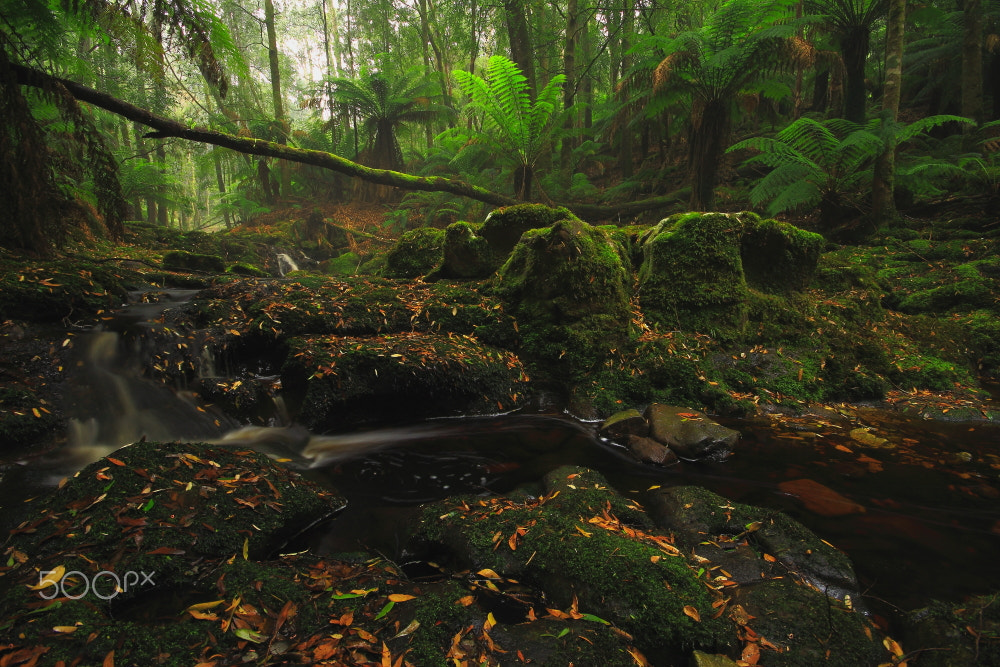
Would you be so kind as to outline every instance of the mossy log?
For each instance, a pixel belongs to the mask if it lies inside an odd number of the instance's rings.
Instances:
[[[440,177],[420,177],[390,170],[370,168],[331,153],[297,148],[275,142],[249,137],[240,137],[199,126],[191,126],[153,113],[110,95],[69,80],[52,76],[44,72],[13,63],[11,67],[17,76],[19,84],[42,88],[50,87],[54,84],[63,87],[76,99],[94,105],[155,130],[144,137],[158,139],[175,137],[227,148],[246,154],[277,158],[327,169],[369,182],[409,190],[446,192],[496,206],[506,206],[523,203],[513,197],[494,192],[459,180]],[[677,202],[675,197],[667,196],[609,206],[582,204],[565,206],[578,215],[591,220],[610,219],[665,207]]]

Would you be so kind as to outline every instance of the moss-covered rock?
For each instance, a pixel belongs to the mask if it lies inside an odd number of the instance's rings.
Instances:
[[[436,416],[480,414],[513,409],[521,400],[527,378],[515,354],[484,345],[471,336],[413,332],[362,338],[333,336],[295,338],[288,341],[290,353],[282,370],[283,385],[290,388],[304,387],[305,397],[298,420],[315,431],[371,421],[404,420]]]
[[[484,237],[478,235],[472,225],[466,222],[457,222],[448,226],[445,231],[442,263],[438,269],[433,272],[433,276],[443,278],[468,279],[486,278],[494,272],[502,260],[493,251],[490,245]]]
[[[907,616],[902,639],[907,650],[920,655],[920,662],[928,667],[959,667],[967,665],[1000,665],[1000,601],[997,594],[973,598],[959,604],[948,604],[937,601],[926,607],[912,612]]]
[[[423,514],[421,538],[446,550],[460,566],[489,569],[501,576],[537,587],[555,605],[598,617],[631,634],[638,648],[655,664],[678,664],[694,648],[716,648],[733,645],[725,622],[712,618],[713,597],[695,569],[670,545],[669,538],[654,531],[650,522],[637,506],[615,494],[599,474],[580,468],[560,468],[546,476],[547,494],[540,499],[521,502],[500,498],[465,503],[446,501],[429,506]]]
[[[524,233],[505,264],[499,270],[493,289],[503,302],[507,311],[517,319],[525,355],[559,378],[577,378],[603,361],[609,350],[623,345],[629,336],[631,276],[625,250],[604,231],[575,220],[565,220],[545,229],[535,229]]]
[[[112,266],[88,260],[67,258],[57,261],[35,261],[30,263],[19,260],[0,260],[0,321],[7,320],[37,322],[67,320],[77,321],[121,304],[127,296],[127,284],[138,277],[134,271],[117,269]]]
[[[24,388],[12,388],[0,387],[0,441],[3,447],[25,447],[53,434],[62,422],[55,412],[48,406],[48,402],[35,391]]]
[[[560,220],[578,220],[567,208],[552,208],[537,204],[519,204],[496,209],[490,213],[479,231],[479,235],[486,239],[496,256],[502,259],[509,254],[520,239],[523,233],[529,230],[549,227]]]
[[[425,275],[442,262],[445,231],[437,228],[419,228],[404,233],[393,247],[387,254],[385,267],[383,273],[386,277],[395,278],[414,278]]]
[[[226,272],[229,273],[243,276],[264,278],[269,277],[268,273],[253,265],[248,263],[238,262],[227,267]]]
[[[768,293],[784,293],[803,288],[811,280],[823,242],[822,237],[773,220],[761,220],[753,213],[686,213],[667,218],[650,230],[643,243],[643,262],[639,272],[640,303],[647,318],[664,327],[708,333],[724,342],[736,340],[744,333],[747,322],[751,289]]]
[[[181,272],[188,271],[216,272],[221,273],[226,270],[225,262],[217,255],[200,254],[177,250],[164,253],[163,260],[163,267],[168,270]]]

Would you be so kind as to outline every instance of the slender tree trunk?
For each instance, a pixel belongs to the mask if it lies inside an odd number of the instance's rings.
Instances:
[[[983,38],[983,11],[982,0],[964,0],[963,15],[964,28],[962,50],[962,98],[961,115],[972,119],[979,123],[983,121],[983,78],[982,74],[983,62],[982,52]]]
[[[824,70],[816,72],[813,86],[813,95],[810,110],[814,112],[822,112],[826,109],[829,97],[828,94],[830,82],[830,75],[829,70]]]
[[[568,0],[566,16],[567,17],[563,58],[564,72],[566,79],[563,90],[563,108],[567,110],[573,107],[577,83],[576,70],[576,56],[578,24],[577,25],[578,4],[577,0]],[[562,167],[568,178],[572,153],[574,146],[574,141],[569,135],[574,128],[574,114],[567,114],[563,125],[568,135],[562,138],[561,157]]]
[[[275,13],[273,0],[264,0],[265,10],[265,22],[268,44],[268,52],[274,117],[278,126],[279,136],[277,140],[281,143],[288,144],[288,125],[285,115],[281,87],[281,81],[275,23]],[[276,200],[282,193],[289,194],[291,173],[287,162],[281,161],[278,165],[281,186],[280,191],[273,193]]]
[[[620,46],[622,83],[618,94],[620,103],[626,105],[629,97],[628,73],[632,65],[632,57],[629,53],[634,27],[634,20],[635,0],[622,0],[622,17]],[[623,121],[620,126],[619,137],[619,165],[623,178],[628,179],[634,175],[631,118],[631,112],[626,106],[623,111]]]
[[[865,66],[870,48],[870,32],[867,28],[856,27],[842,37],[840,44],[845,70],[844,118],[858,124],[865,123],[865,114],[866,91],[865,84]]]
[[[530,98],[534,99],[537,89],[537,83],[535,71],[533,47],[527,17],[527,11],[525,0],[503,0],[504,12],[511,52],[511,58],[527,79]]]
[[[586,69],[583,73],[581,89],[584,107],[582,128],[589,129],[593,126],[592,106],[594,97],[593,92],[592,41],[589,22],[591,14],[589,4],[584,9],[585,20],[581,27],[580,34],[582,41],[581,49],[583,60],[586,64]]]
[[[716,99],[708,102],[700,115],[700,122],[692,125],[689,159],[692,189],[690,207],[692,211],[710,211],[714,209],[714,190],[729,128],[729,112],[726,100]]]
[[[887,24],[885,67],[885,78],[881,113],[883,123],[895,123],[897,117],[900,99],[904,37],[906,0],[890,0]],[[875,162],[873,177],[872,208],[873,220],[878,224],[895,218],[896,214],[894,199],[894,160],[896,147],[894,139],[891,139]]]

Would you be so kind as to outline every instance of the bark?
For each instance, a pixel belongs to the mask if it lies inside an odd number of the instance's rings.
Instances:
[[[228,148],[242,154],[282,159],[323,168],[358,179],[408,190],[447,192],[495,206],[505,206],[521,203],[517,199],[457,180],[438,177],[419,177],[389,170],[369,168],[331,153],[296,148],[256,138],[241,137],[197,126],[191,126],[163,117],[97,90],[20,65],[11,65],[20,85],[40,87],[47,82],[60,84],[78,100],[88,103],[153,129],[143,138],[160,139],[173,137]],[[584,204],[553,203],[557,206],[565,206],[582,218],[596,220],[612,219],[666,207],[676,203],[676,197],[664,196],[633,202],[607,206]]]
[[[511,59],[518,67],[526,78],[528,83],[530,98],[534,100],[537,88],[532,42],[529,30],[525,0],[503,0],[505,19],[511,51]]]
[[[567,110],[573,107],[577,82],[576,77],[576,56],[578,23],[577,25],[578,4],[577,0],[568,0],[567,9],[567,15],[563,60],[563,67],[566,80],[563,89],[563,108]],[[571,166],[570,162],[574,143],[571,137],[567,136],[562,139],[561,156],[562,168],[567,171]],[[567,114],[564,127],[568,134],[574,129],[574,114]]]
[[[870,47],[870,29],[858,26],[853,28],[841,37],[841,52],[843,57],[845,70],[844,118],[858,124],[865,123],[865,113],[866,92],[865,83],[865,66]]]
[[[964,28],[962,50],[962,108],[961,115],[972,119],[979,123],[983,121],[983,78],[982,74],[983,62],[982,50],[983,38],[983,28],[982,24],[983,14],[982,0],[964,0],[963,15]]]
[[[265,0],[265,21],[268,43],[268,52],[274,117],[279,128],[279,140],[283,143],[287,143],[288,133],[288,125],[285,115],[281,89],[281,82],[275,23],[275,13],[273,0]],[[276,199],[282,193],[288,194],[290,187],[291,174],[287,164],[279,163],[279,168],[281,187],[281,192],[274,192]]]
[[[906,0],[890,0],[887,24],[885,70],[885,78],[882,105],[882,123],[895,123],[898,113],[901,88]],[[876,160],[873,175],[872,206],[873,220],[877,223],[892,220],[896,215],[894,200],[894,175],[895,141],[890,139],[882,154]]]
[[[692,186],[690,205],[691,211],[710,211],[714,209],[714,190],[729,128],[729,114],[726,100],[715,99],[707,102],[698,123],[692,128],[689,161],[691,166]]]
[[[621,59],[621,75],[624,79],[618,92],[620,103],[626,103],[629,95],[629,89],[627,76],[632,64],[632,57],[629,53],[634,25],[634,14],[635,4],[634,0],[623,0],[620,49]],[[628,179],[634,175],[633,163],[633,141],[631,123],[631,110],[625,107],[619,134],[619,164],[623,178]]]

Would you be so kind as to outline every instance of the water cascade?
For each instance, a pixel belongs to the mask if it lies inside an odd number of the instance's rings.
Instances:
[[[276,255],[279,273],[282,277],[293,271],[298,271],[300,267],[291,256],[285,253],[280,253]]]

